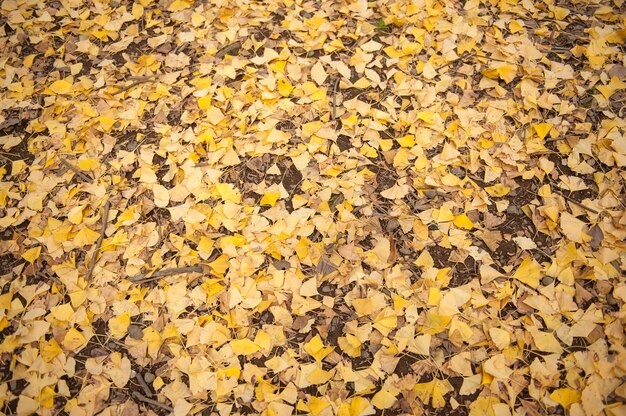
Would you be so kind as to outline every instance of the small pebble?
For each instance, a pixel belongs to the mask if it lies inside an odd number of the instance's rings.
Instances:
[[[549,276],[546,276],[542,278],[541,282],[543,286],[547,286],[553,283],[555,279]]]
[[[617,305],[617,301],[614,297],[612,293],[608,293],[606,296],[606,300],[609,305],[613,306]]]
[[[152,383],[155,379],[156,378],[154,374],[150,372],[146,372],[143,376],[143,377],[147,384],[148,383]]]
[[[391,219],[390,219],[386,226],[386,230],[391,233],[398,229],[400,226],[400,225],[397,219],[393,218]]]
[[[134,339],[142,339],[143,337],[143,329],[138,325],[134,325],[134,324],[129,326],[128,331],[129,336]]]
[[[465,170],[459,167],[455,167],[457,166],[450,168],[450,172],[454,175],[458,177],[464,177],[465,175]]]
[[[424,195],[428,198],[434,198],[437,194],[438,193],[434,190],[426,190],[425,192],[424,190]]]
[[[507,214],[512,215],[521,215],[523,214],[522,210],[517,206],[512,204],[508,206],[506,210]]]

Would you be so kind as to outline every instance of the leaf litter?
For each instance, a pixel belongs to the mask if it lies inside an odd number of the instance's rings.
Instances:
[[[0,261],[0,406],[4,414],[174,414],[355,415],[388,414],[518,415],[556,414],[617,416],[625,413],[626,216],[623,198],[626,160],[624,2],[353,1],[194,2],[183,0],[104,2],[5,0],[0,7],[1,76]]]

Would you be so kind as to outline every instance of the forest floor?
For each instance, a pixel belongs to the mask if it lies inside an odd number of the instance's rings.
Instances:
[[[0,7],[0,304],[0,413],[10,415],[262,414],[267,416],[312,415],[626,415],[626,136],[626,7],[622,1],[306,1],[154,1],[4,0]]]

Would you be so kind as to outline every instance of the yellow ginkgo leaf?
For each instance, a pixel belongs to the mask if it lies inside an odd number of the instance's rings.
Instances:
[[[100,235],[99,233],[92,230],[87,227],[83,227],[74,237],[73,242],[77,247],[81,248],[87,245],[94,244],[98,239]]]
[[[62,349],[54,338],[40,345],[40,353],[43,360],[47,363],[51,362],[54,358],[63,352]]]
[[[83,334],[78,330],[72,327],[66,334],[63,341],[63,347],[67,350],[75,352],[85,346],[87,342],[87,340]]]
[[[213,261],[214,262],[209,263],[209,265],[214,273],[219,276],[223,276],[226,271],[228,270],[230,263],[229,258],[227,255],[223,254]]]
[[[265,193],[260,202],[260,205],[265,205],[274,206],[279,198],[280,198],[280,192],[276,191],[277,192],[274,192],[269,191]]]
[[[54,404],[54,398],[56,395],[54,388],[51,386],[46,386],[40,391],[39,396],[39,402],[42,407],[47,408],[52,408]]]
[[[246,356],[254,354],[260,350],[260,346],[255,343],[249,339],[245,338],[243,339],[239,339],[231,340],[229,344],[236,355],[242,355]]]
[[[580,401],[581,397],[580,392],[574,389],[570,388],[562,388],[554,391],[550,394],[550,399],[556,402],[568,411],[571,405]]]
[[[290,95],[294,88],[295,87],[288,82],[288,81],[283,78],[280,78],[277,83],[277,87],[279,92],[282,97],[287,97]]]
[[[486,77],[492,79],[497,79],[499,78],[503,80],[507,83],[511,82],[516,76],[517,72],[517,66],[510,64],[502,64],[497,67],[488,69],[483,71],[482,74]]]
[[[85,207],[82,205],[78,205],[80,206],[73,207],[69,212],[67,215],[68,220],[73,224],[77,225],[82,223],[83,219],[83,211]]]
[[[533,288],[537,288],[539,285],[541,266],[531,257],[526,257],[519,266],[513,275],[513,278],[518,280],[527,285]]]
[[[397,392],[395,394],[384,388],[380,389],[373,397],[370,403],[375,407],[379,409],[387,409],[392,407],[395,403],[397,399],[396,398]]]
[[[37,246],[29,249],[25,252],[22,254],[22,258],[30,263],[32,263],[39,258],[41,251],[41,246]]]
[[[70,77],[69,79],[72,83],[65,79],[54,81],[51,85],[48,86],[48,90],[55,94],[68,94],[72,92],[73,84],[73,81]]]
[[[79,169],[86,171],[92,171],[99,167],[100,165],[100,161],[98,158],[92,157],[93,158],[88,158],[80,160],[77,165]]]
[[[465,213],[456,216],[455,217],[453,222],[455,226],[468,230],[470,230],[474,227],[473,223]]]
[[[153,358],[157,357],[161,347],[163,343],[163,338],[160,333],[151,327],[148,327],[143,330],[143,335],[142,339],[147,345],[147,351],[149,356]]]
[[[170,199],[169,191],[163,186],[159,184],[155,184],[152,186],[152,190],[154,197],[154,202],[156,206],[162,208],[166,207],[169,203]]]
[[[498,184],[483,188],[485,189],[485,190],[490,196],[498,198],[507,195],[510,191],[510,187],[506,186],[502,184]]]
[[[405,197],[409,192],[409,186],[405,184],[401,185],[396,183],[392,187],[381,192],[381,196],[387,199],[401,199]]]
[[[539,138],[543,140],[547,135],[549,133],[553,126],[551,123],[540,123],[532,126],[535,131],[539,137]]]
[[[313,416],[316,416],[322,413],[322,411],[330,405],[330,403],[324,399],[323,398],[319,398],[312,396],[309,401],[308,406],[308,408],[310,412]]]
[[[622,89],[626,89],[626,82],[622,80],[615,76],[613,76],[608,85],[602,85],[595,87],[607,100],[617,91]]]
[[[131,205],[133,206],[128,207],[125,211],[118,215],[116,225],[118,227],[131,225],[137,221],[141,217],[140,213],[136,212],[136,205]]]
[[[432,212],[432,218],[438,223],[443,223],[452,221],[456,218],[455,217],[451,210],[446,206],[442,206],[441,208],[435,209]]]
[[[222,200],[231,202],[236,203],[241,203],[241,194],[239,190],[229,183],[220,183],[215,185],[215,188]]]
[[[317,361],[319,362],[321,361],[334,350],[334,347],[328,347],[324,346],[321,336],[317,335],[308,342],[303,345],[303,349]]]
[[[361,348],[362,342],[355,336],[350,334],[346,334],[346,337],[338,337],[338,344],[340,349],[347,355],[354,358],[361,356]]]
[[[546,352],[555,353],[561,353],[563,349],[559,342],[556,338],[553,333],[549,332],[544,332],[537,329],[531,329],[529,331],[533,339],[535,345],[538,350]]]
[[[418,119],[423,121],[426,123],[431,125],[436,123],[437,118],[437,114],[433,112],[429,111],[421,111],[417,113],[417,117]]]
[[[319,367],[316,367],[305,379],[311,384],[320,385],[318,384],[323,384],[329,381],[333,374],[327,371],[326,371]]]
[[[500,328],[489,328],[489,335],[494,343],[498,349],[502,350],[508,347],[511,341],[511,336],[509,332],[504,330]]]
[[[198,104],[198,107],[203,110],[206,110],[210,108],[211,106],[212,98],[209,96],[203,96],[205,97],[201,97],[197,100]]]
[[[109,320],[108,323],[109,330],[110,330],[112,335],[116,337],[123,337],[127,332],[129,326],[131,322],[130,314],[127,312]]]
[[[419,383],[414,386],[413,389],[419,399],[425,404],[427,404],[432,401],[432,406],[435,408],[443,407],[446,403],[444,397],[448,392],[452,390],[452,386],[447,380],[433,379],[432,381],[425,383]]]

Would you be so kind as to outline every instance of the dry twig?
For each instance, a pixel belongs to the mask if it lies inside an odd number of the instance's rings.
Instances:
[[[128,277],[128,280],[132,282],[139,283],[147,282],[153,280],[163,277],[179,274],[198,272],[198,273],[202,272],[202,268],[199,264],[194,266],[179,267],[161,270],[155,272],[151,274],[140,274]]]
[[[148,385],[141,374],[142,373],[136,372],[135,377],[139,383],[147,398],[148,397],[149,397],[153,395],[153,394]]]
[[[84,181],[87,182],[91,182],[94,180],[84,172],[79,169],[75,167],[63,158],[61,156],[59,159],[61,162],[63,164],[68,168],[71,170]]]
[[[102,217],[102,224],[99,237],[96,244],[91,260],[89,269],[86,276],[86,280],[90,280],[94,270],[99,252],[103,241],[107,223],[108,221],[108,217],[111,204],[108,199],[105,205]]]
[[[162,403],[158,402],[157,400],[151,399],[147,397],[136,391],[134,391],[133,393],[132,391],[132,396],[137,400],[141,401],[145,403],[151,404],[169,412],[173,412],[173,408],[172,407]]]
[[[595,214],[599,214],[600,213],[596,210],[587,206],[584,204],[568,196],[559,190],[555,188],[554,191],[570,202],[571,202],[586,210]]]
[[[150,76],[138,77],[137,80],[127,86],[120,89],[111,95],[118,95],[123,93],[131,89],[140,84],[148,82],[155,82],[156,80],[154,75]]]
[[[241,47],[241,42],[237,41],[233,43],[225,46],[216,52],[215,57],[219,59],[223,58],[227,55],[229,55],[234,56]]]
[[[340,80],[341,79],[337,78],[334,84],[333,90],[332,101],[332,120],[336,120],[336,101],[337,91]]]

